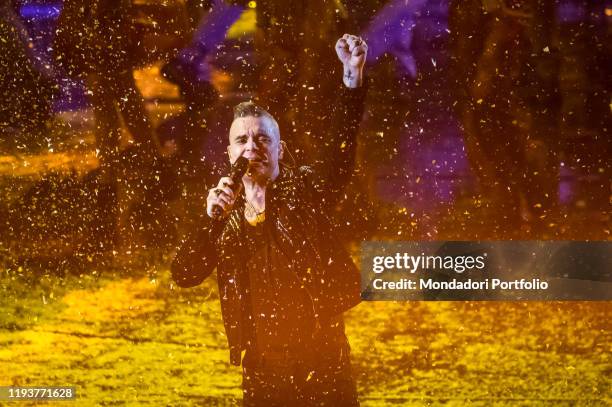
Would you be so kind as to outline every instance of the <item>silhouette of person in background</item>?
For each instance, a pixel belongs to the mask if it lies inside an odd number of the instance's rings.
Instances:
[[[158,145],[145,108],[143,96],[137,87],[133,76],[134,62],[130,57],[136,47],[130,0],[96,0],[89,2],[78,0],[66,0],[59,19],[54,44],[55,59],[57,64],[62,67],[69,76],[85,79],[96,120],[96,132],[101,168],[112,173],[120,157],[119,137],[122,120],[129,131],[134,142],[130,152],[123,155],[134,161],[134,171],[142,165],[149,166],[158,154]]]
[[[80,0],[66,0],[58,22],[54,45],[55,61],[71,77],[84,79],[95,117],[97,150],[100,165],[97,171],[98,182],[111,185],[115,193],[117,205],[112,216],[116,219],[116,224],[113,242],[117,247],[126,249],[139,242],[134,233],[141,233],[156,228],[161,202],[158,197],[152,200],[152,192],[159,190],[160,172],[164,169],[158,141],[146,111],[144,98],[136,85],[133,72],[135,62],[131,57],[136,54],[137,40],[133,18],[134,14],[130,0],[95,0],[91,2]],[[123,123],[132,137],[132,145],[122,150],[120,144],[120,134]]]
[[[177,56],[164,65],[161,72],[164,77],[179,86],[185,92],[189,93],[191,89],[199,88],[199,92],[203,92],[203,97],[206,97],[206,91],[203,84],[209,84],[211,69],[206,60],[208,54],[215,51],[225,38],[228,29],[238,20],[244,9],[238,5],[229,4],[222,0],[211,0],[210,5],[210,11],[205,14],[196,13],[202,16],[194,30],[191,41],[179,51]],[[187,6],[192,16],[196,10],[206,9],[209,4],[194,5],[192,0]],[[197,18],[191,18],[192,24]]]
[[[46,142],[42,142],[46,127],[46,123],[52,114],[52,99],[58,88],[53,71],[37,59],[27,31],[11,3],[7,1],[0,4],[0,72],[0,142],[7,145],[8,149],[14,152],[18,151],[25,152],[28,148],[46,146]]]
[[[452,61],[458,97],[458,107],[464,127],[467,150],[472,169],[477,177],[485,200],[493,207],[498,218],[497,232],[503,235],[520,233],[521,215],[527,212],[533,232],[543,232],[556,214],[558,200],[560,140],[558,136],[560,103],[559,82],[559,59],[554,37],[556,22],[554,0],[507,2],[501,1],[473,2],[457,1],[451,3],[451,45],[454,50]]]

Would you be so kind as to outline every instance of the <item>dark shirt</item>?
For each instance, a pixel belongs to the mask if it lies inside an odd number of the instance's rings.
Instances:
[[[299,281],[295,271],[296,264],[290,259],[296,256],[284,252],[281,245],[277,242],[267,222],[260,223],[253,227],[245,221],[245,236],[246,246],[252,255],[246,259],[246,265],[248,272],[251,291],[251,301],[255,338],[255,346],[258,353],[265,353],[270,350],[277,351],[285,349],[299,352],[310,346],[310,338],[315,327],[312,300],[305,288]]]
[[[302,319],[296,325],[289,317],[308,315],[302,298],[303,292],[307,290],[316,327],[313,331],[326,331],[316,335],[325,343],[345,336],[340,314],[360,302],[359,272],[335,232],[337,226],[332,219],[335,206],[353,170],[357,129],[362,117],[366,88],[348,89],[339,84],[337,96],[324,145],[311,167],[284,168],[266,192],[266,220],[274,237],[270,253],[283,253],[285,258],[277,254],[271,256],[273,265],[265,267],[266,259],[259,257],[251,261],[252,266],[246,266],[245,252],[253,252],[244,242],[244,216],[244,206],[237,203],[228,217],[221,222],[214,222],[209,219],[185,236],[171,267],[173,278],[181,288],[199,285],[216,267],[222,313],[230,351],[231,364],[240,365],[242,351],[251,347],[256,334],[253,328],[258,324],[261,339],[265,336],[271,320],[255,320],[253,309],[263,307],[263,312],[281,309],[273,303],[257,301],[269,294],[292,296],[288,306],[295,308],[281,313],[288,318],[274,321],[280,323],[279,332],[295,332],[307,326]],[[287,275],[296,277],[287,290],[271,290],[280,281],[287,281]],[[257,274],[253,286],[249,280],[255,270],[273,270],[263,277]],[[269,342],[276,344],[281,336],[277,335]],[[252,290],[256,291],[255,300],[251,299]]]

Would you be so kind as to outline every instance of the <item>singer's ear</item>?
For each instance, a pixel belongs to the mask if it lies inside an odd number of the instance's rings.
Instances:
[[[231,158],[230,147],[229,145],[225,148],[227,148],[227,154],[230,162],[231,164]]]

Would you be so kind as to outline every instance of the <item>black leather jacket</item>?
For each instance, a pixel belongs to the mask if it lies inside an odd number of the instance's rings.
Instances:
[[[336,105],[336,127],[327,140],[328,153],[311,167],[291,168],[282,166],[279,176],[266,190],[266,222],[270,222],[275,237],[284,252],[294,254],[295,269],[311,300],[315,317],[318,323],[324,324],[332,318],[356,305],[360,300],[360,282],[358,270],[334,232],[335,226],[330,216],[337,198],[352,171],[355,151],[355,139],[363,111],[365,88],[349,89],[343,87],[339,92],[339,101]],[[245,265],[245,253],[249,253],[243,239],[244,217],[244,198],[239,196],[229,217],[222,223],[210,221],[187,236],[178,251],[171,268],[173,278],[180,287],[190,287],[198,285],[216,269],[223,318],[230,349],[230,362],[235,365],[240,365],[241,351],[247,348],[252,337],[252,325],[249,280]]]

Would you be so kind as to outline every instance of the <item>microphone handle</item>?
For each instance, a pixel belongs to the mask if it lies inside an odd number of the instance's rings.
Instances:
[[[248,160],[241,155],[234,163],[231,168],[229,176],[232,180],[234,187],[231,188],[235,194],[239,190],[242,185],[241,183],[243,175],[245,174],[248,168]],[[224,210],[219,205],[214,205],[211,211],[212,211],[213,219],[218,221],[222,219]]]

